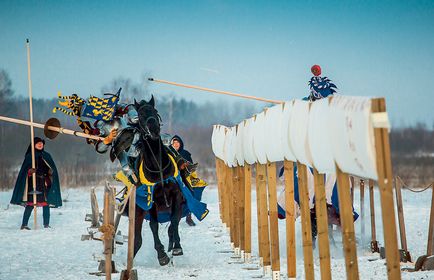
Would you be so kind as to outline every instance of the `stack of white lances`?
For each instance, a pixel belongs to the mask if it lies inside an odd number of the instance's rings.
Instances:
[[[215,156],[224,161],[227,166],[232,167],[248,164],[274,162],[286,160],[293,162],[297,161],[310,167],[315,167],[319,173],[335,173],[335,163],[345,173],[376,180],[377,176],[375,150],[371,108],[371,99],[366,97],[355,97],[336,95],[331,100],[324,99],[313,102],[298,100],[291,101],[268,108],[255,116],[245,120],[233,127],[227,127],[220,125],[214,125],[212,136],[212,148]]]

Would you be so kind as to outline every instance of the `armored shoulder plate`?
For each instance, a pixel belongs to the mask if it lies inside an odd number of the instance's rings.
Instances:
[[[112,144],[112,148],[110,152],[110,158],[112,162],[119,156],[121,152],[128,150],[132,144],[134,137],[135,132],[136,128],[128,127],[121,130],[120,131],[115,139]]]

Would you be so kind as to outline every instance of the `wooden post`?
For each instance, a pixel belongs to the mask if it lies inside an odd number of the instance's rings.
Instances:
[[[360,210],[361,228],[361,237],[362,245],[365,246],[365,223],[364,204],[364,193],[365,181],[362,179],[361,178],[359,182],[360,194]]]
[[[336,169],[337,173],[339,206],[340,213],[340,217],[342,229],[342,237],[344,250],[346,269],[346,273],[347,279],[359,279],[358,270],[357,252],[355,235],[354,226],[354,221],[352,204],[349,184],[350,182],[348,174],[342,172],[338,165],[336,165]]]
[[[330,249],[329,241],[328,226],[328,218],[326,196],[325,187],[325,183],[324,174],[319,174],[315,168],[313,169],[314,177],[315,206],[316,213],[318,234],[319,254],[320,263],[321,279],[331,279]]]
[[[260,234],[261,236],[259,242],[261,249],[263,260],[264,269],[267,270],[271,266],[270,251],[269,223],[268,222],[268,210],[266,182],[266,165],[258,163],[256,168],[257,174],[257,185],[259,191],[258,195],[260,200],[258,206],[260,209],[259,213],[260,213]]]
[[[397,280],[401,279],[400,266],[400,262],[397,239],[393,197],[393,190],[392,181],[393,179],[389,139],[388,128],[374,128],[374,133],[376,153],[376,161],[382,213],[383,227],[385,245],[387,270],[389,279]],[[386,112],[385,102],[384,98],[372,99],[372,113]]]
[[[232,167],[232,205],[233,221],[234,237],[234,241],[233,239],[235,249],[235,253],[238,257],[238,255],[240,248],[240,221],[239,204],[238,206],[239,198],[239,179],[237,169],[238,171],[238,167]]]
[[[224,222],[229,230],[230,232],[230,200],[229,196],[230,194],[229,181],[232,181],[227,178],[230,178],[229,171],[229,167],[223,162],[225,161],[221,161],[222,177],[222,192],[223,212]]]
[[[270,233],[271,249],[271,265],[273,276],[273,280],[280,279],[280,261],[279,242],[278,219],[277,192],[276,163],[268,162],[266,166],[267,171],[268,185],[269,214]]]
[[[109,230],[110,226],[114,226],[112,220],[113,215],[112,212],[114,209],[110,200],[112,199],[112,192],[107,182],[106,184],[104,194],[104,216],[103,214],[104,222],[104,226],[106,230],[104,233],[104,243],[105,265],[105,270],[106,280],[111,280],[112,264],[113,239],[113,233]]]
[[[373,180],[369,180],[369,186],[370,202],[370,206],[371,226],[371,241],[370,246],[372,254],[373,253],[379,253],[379,249],[378,242],[376,238],[376,233],[375,214],[375,210],[374,191],[374,184]]]
[[[32,168],[35,169],[36,168],[35,157],[34,137],[33,118],[32,94],[32,92],[31,71],[30,54],[30,48],[29,39],[26,40],[27,58],[28,80],[29,105],[30,113],[30,121],[31,143],[31,148],[32,164]],[[37,195],[36,176],[36,172],[32,174],[33,194],[33,202],[34,226],[34,230],[38,229],[37,228]]]
[[[226,193],[228,205],[228,224],[230,236],[230,238],[232,246],[234,246],[235,235],[235,215],[234,211],[233,186],[233,171],[231,167],[227,166],[226,167]]]
[[[401,183],[402,183],[399,177],[395,177],[395,191],[397,207],[398,214],[398,218],[400,237],[402,253],[401,256],[401,260],[404,262],[408,261],[411,262],[411,256],[409,252],[408,251],[406,235],[404,215],[403,210],[403,206],[401,188]]]
[[[297,162],[298,176],[298,182],[300,203],[301,217],[302,232],[303,248],[304,262],[305,274],[305,278],[309,280],[314,278],[314,267],[313,256],[312,237],[311,220],[309,202],[309,194],[307,178],[307,167],[299,162]]]
[[[244,168],[244,190],[245,188],[244,197],[244,202],[245,206],[244,210],[244,219],[245,221],[244,226],[244,230],[245,240],[244,238],[245,262],[249,262],[251,258],[251,251],[252,253],[251,246],[251,175],[251,166],[245,163]]]
[[[128,280],[134,278],[132,277],[136,277],[137,280],[137,276],[132,276],[132,271],[134,258],[134,247],[135,227],[135,223],[136,201],[136,188],[133,184],[130,191],[132,192],[129,198],[129,207],[128,218],[129,222],[128,237],[128,242],[127,263],[127,267],[126,272],[121,279],[122,280]]]
[[[244,167],[242,166],[238,166],[237,168],[238,180],[237,179],[238,183],[237,185],[238,189],[238,202],[237,200],[239,223],[238,222],[239,228],[239,239],[242,258],[245,250],[245,230],[244,232],[245,226],[245,202],[244,204],[245,196],[245,188]]]
[[[353,205],[354,202],[354,194],[355,178],[352,176],[350,176],[350,182],[351,182],[350,187],[351,199]]]
[[[430,256],[434,255],[434,183],[432,183],[432,196],[431,205],[430,218],[428,234],[427,251],[427,255]]]
[[[261,206],[262,202],[261,201],[260,188],[259,188],[262,183],[259,181],[264,179],[259,179],[259,165],[257,162],[256,167],[256,175],[255,179],[256,191],[257,219],[258,237],[258,253],[260,260],[260,266],[263,266],[263,259],[262,242],[261,244],[262,238],[261,230],[262,226],[262,222],[263,222],[261,218],[262,216]]]
[[[293,162],[285,160],[284,163],[284,172],[285,194],[285,204],[286,226],[286,239],[287,261],[287,277],[296,279],[296,258],[295,235],[295,216],[294,193],[294,178],[293,173],[294,171]]]
[[[222,196],[221,177],[222,173],[220,164],[220,160],[216,157],[215,157],[216,175],[217,188],[219,201],[219,212],[220,218],[222,221],[223,223],[223,206],[222,208],[223,201]]]

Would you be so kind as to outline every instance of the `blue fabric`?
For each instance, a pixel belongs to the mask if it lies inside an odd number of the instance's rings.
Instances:
[[[206,204],[202,202],[201,202],[195,198],[189,188],[184,184],[180,175],[178,174],[176,178],[177,181],[179,186],[180,187],[186,201],[189,211],[194,214],[199,221],[201,221],[205,218],[209,211]]]
[[[337,87],[334,83],[332,83],[330,79],[326,77],[315,76],[310,79],[309,83],[310,91],[311,91],[310,96],[306,99],[313,101],[324,98],[329,97],[327,96],[332,95],[337,92],[336,91]]]
[[[182,217],[185,217],[190,212],[194,214],[199,221],[203,220],[205,218],[209,211],[207,208],[207,204],[199,201],[203,191],[203,188],[193,188],[198,189],[197,194],[195,189],[193,194],[188,187],[184,184],[180,175],[176,177],[171,177],[163,181],[167,183],[170,181],[177,183],[177,184],[181,190],[186,201],[186,204],[183,209]],[[142,185],[136,189],[136,204],[141,208],[146,211],[147,211],[151,208],[153,203],[152,199],[149,207],[148,202],[148,195],[151,195],[153,197],[154,188],[156,184],[151,187],[151,194],[148,194],[147,187],[146,185]],[[170,221],[170,212],[158,212],[158,222],[162,223]],[[145,219],[149,220],[150,218],[149,214],[145,215]]]
[[[298,175],[297,166],[294,162],[294,169],[293,167],[294,173],[294,200],[300,205],[299,195],[297,173]],[[332,195],[331,199],[332,205],[336,210],[337,214],[339,214],[339,203],[337,187],[337,182],[333,187]],[[285,211],[279,205],[278,208],[278,213],[282,215],[283,219],[285,216]],[[359,216],[357,212],[354,211],[354,206],[352,206],[353,210],[353,214],[354,220],[355,222]],[[279,177],[283,176],[284,175],[284,171],[283,167],[282,167],[279,173]],[[310,167],[310,172],[314,172],[313,171]],[[315,197],[314,200],[315,202]]]
[[[22,226],[27,226],[28,224],[28,222],[34,207],[32,206],[27,205],[24,212],[22,222]],[[48,206],[44,206],[43,209],[43,222],[44,226],[47,225],[49,225],[50,219],[50,207]]]
[[[153,204],[153,198],[154,186],[156,185],[151,185],[150,188],[151,193],[148,193],[148,186],[146,185],[142,185],[136,188],[136,204],[138,204],[143,210],[147,211],[152,208]],[[148,203],[148,196],[151,196],[150,201],[150,203]]]

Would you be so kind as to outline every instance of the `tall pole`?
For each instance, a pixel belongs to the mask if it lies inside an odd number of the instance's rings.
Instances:
[[[31,143],[32,166],[33,170],[35,166],[34,135],[33,120],[32,97],[32,87],[31,76],[30,53],[30,46],[29,39],[26,40],[27,55],[27,59],[28,79],[28,89],[29,97],[30,117],[30,121]],[[36,173],[32,174],[33,191],[33,195],[34,217],[34,228],[36,231],[37,227],[37,208],[36,203],[37,205],[36,183]]]

